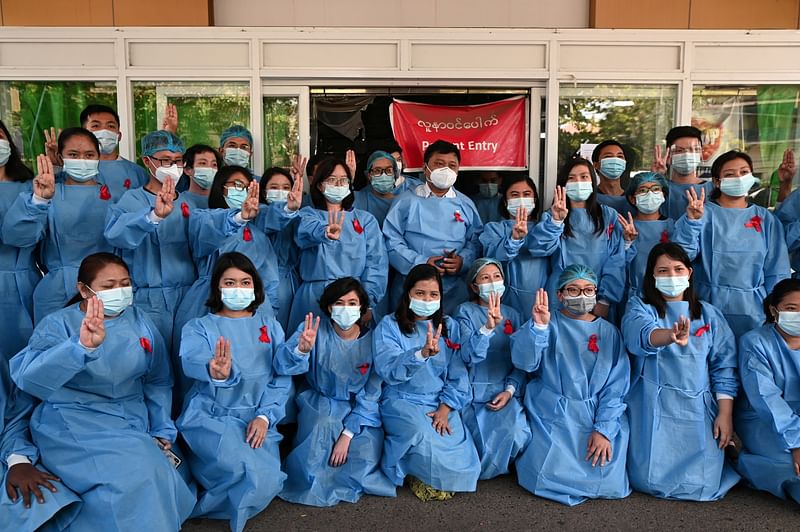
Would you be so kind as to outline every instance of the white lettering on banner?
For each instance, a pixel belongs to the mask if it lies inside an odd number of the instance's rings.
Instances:
[[[466,142],[460,141],[462,142],[452,142],[460,151],[490,151],[493,153],[497,153],[498,142],[482,141],[470,141]],[[423,153],[432,143],[424,139],[421,144]]]
[[[475,129],[479,128],[497,126],[500,122],[495,113],[491,114],[486,120],[480,116],[475,117],[471,120],[463,121],[460,117],[456,117],[453,122],[428,122],[421,120],[417,121],[417,126],[425,129],[429,134],[431,131],[448,130]]]

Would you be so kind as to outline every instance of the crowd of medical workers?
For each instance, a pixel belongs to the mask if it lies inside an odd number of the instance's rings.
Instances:
[[[119,157],[120,121],[113,109],[92,104],[80,115],[81,126],[47,133],[47,152],[28,170],[5,125],[0,123],[0,472],[0,529],[127,530],[137,527],[176,531],[190,517],[225,519],[236,532],[275,498],[318,507],[357,501],[364,494],[392,497],[404,482],[421,500],[441,500],[477,489],[478,481],[515,472],[520,485],[534,494],[572,506],[592,498],[624,498],[634,489],[661,498],[706,501],[719,499],[739,481],[800,503],[800,281],[790,275],[800,259],[800,192],[788,194],[774,213],[747,200],[756,180],[749,155],[735,150],[718,156],[707,180],[697,175],[703,139],[693,126],[672,128],[651,172],[636,173],[623,190],[619,180],[629,169],[624,145],[611,139],[597,145],[590,160],[575,157],[563,165],[549,206],[526,174],[483,172],[472,200],[457,189],[461,153],[444,139],[428,146],[420,176],[405,175],[399,145],[369,154],[361,177],[354,154],[294,158],[290,169],[270,168],[260,178],[251,172],[253,135],[237,124],[221,133],[219,146],[183,146],[173,120],[141,139],[142,166]],[[795,167],[790,152],[778,171],[781,181],[793,180]]]

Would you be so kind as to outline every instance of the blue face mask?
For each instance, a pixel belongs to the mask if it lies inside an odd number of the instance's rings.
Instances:
[[[658,211],[661,205],[664,203],[665,199],[662,192],[646,192],[646,193],[635,195],[636,207],[641,213],[648,214],[652,214]]]
[[[791,336],[800,336],[800,312],[778,311],[777,325],[785,332]]]
[[[688,152],[687,153],[675,154],[671,156],[670,168],[680,175],[689,175],[695,172],[700,162],[700,153]]]
[[[349,330],[361,317],[361,306],[358,306],[335,305],[331,307],[331,318],[342,330]]]
[[[203,167],[199,168],[194,168],[194,175],[193,179],[202,189],[206,190],[210,188],[212,184],[217,171],[216,169],[209,167]]]
[[[384,173],[382,174],[371,178],[371,184],[374,190],[378,192],[383,194],[390,193],[394,190],[395,186],[395,181],[394,177]]]
[[[98,173],[99,160],[77,159],[64,159],[64,163],[63,168],[64,172],[77,182],[86,182],[96,177]]]
[[[479,183],[479,191],[482,196],[486,198],[492,198],[496,196],[500,186],[496,183]]]
[[[501,297],[505,291],[505,286],[503,281],[495,281],[490,283],[480,284],[477,285],[478,289],[478,294],[481,299],[485,302],[489,302],[489,294],[494,293]]]
[[[655,277],[655,287],[663,294],[669,297],[676,297],[682,294],[685,290],[689,288],[689,276],[671,276],[667,277]]]
[[[103,312],[106,317],[113,317],[119,315],[133,303],[133,291],[132,287],[122,287],[94,292],[91,288],[87,286],[88,289],[94,293],[103,304]]]
[[[722,178],[720,182],[720,191],[728,196],[735,197],[739,197],[746,196],[757,180],[752,174],[747,174],[740,177],[730,177]]]
[[[255,299],[254,288],[244,288],[236,287],[234,288],[221,288],[221,297],[223,305],[229,309],[235,311],[240,311],[246,309]]]
[[[10,158],[11,151],[10,142],[4,139],[0,139],[0,166],[5,166]]]
[[[512,216],[516,216],[519,208],[523,208],[528,215],[533,211],[535,204],[535,200],[531,197],[525,197],[521,198],[512,198],[508,200],[507,208],[509,212]]]
[[[614,180],[619,179],[626,169],[626,160],[618,157],[611,157],[600,160],[600,171],[606,178]]]
[[[289,190],[269,189],[267,191],[266,200],[268,204],[276,202],[288,202]]]
[[[119,139],[119,134],[109,130],[95,130],[93,133],[98,140],[100,147],[100,152],[105,155],[113,154],[117,148]]]
[[[249,167],[250,156],[250,152],[242,149],[229,147],[224,149],[224,154],[223,158],[225,163],[228,165],[233,165],[245,167]]]
[[[230,208],[235,209],[241,209],[243,203],[247,197],[248,193],[247,189],[239,190],[233,187],[226,187],[227,194],[226,198],[226,202]]]
[[[593,187],[591,181],[582,181],[578,182],[571,182],[566,184],[566,194],[569,199],[573,201],[578,201],[582,202],[587,200],[593,192]]]
[[[438,311],[440,307],[440,300],[425,301],[420,299],[410,298],[409,309],[417,316],[423,318],[428,318]]]
[[[339,186],[325,185],[323,193],[324,197],[332,204],[340,204],[345,198],[349,196],[351,192],[349,186]]]

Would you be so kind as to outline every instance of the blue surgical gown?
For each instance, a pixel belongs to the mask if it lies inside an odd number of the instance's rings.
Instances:
[[[705,189],[706,198],[706,202],[710,201],[710,197],[715,188],[711,180],[704,180],[698,184],[677,184],[670,180],[668,182],[669,192],[665,202],[661,207],[660,212],[666,217],[677,221],[681,216],[685,215],[688,204],[688,200],[686,193],[690,187],[694,189],[700,199],[701,193],[701,189]]]
[[[187,190],[187,191],[180,193],[181,203],[185,202],[189,208],[190,212],[195,209],[208,209],[208,195],[201,195]],[[184,207],[178,206],[182,209]]]
[[[0,182],[0,314],[3,318],[0,322],[0,336],[3,340],[0,344],[0,363],[5,363],[26,345],[33,331],[33,296],[34,290],[41,277],[36,261],[36,246],[19,247],[8,244],[2,236],[5,224],[4,217],[19,195],[31,193],[31,182],[8,182]]]
[[[645,275],[648,257],[650,252],[656,244],[670,242],[675,223],[672,219],[664,218],[657,220],[642,221],[634,218],[634,225],[638,233],[637,237],[626,251],[627,275],[627,285],[628,293],[632,296],[641,294],[642,283]]]
[[[791,350],[773,324],[768,324],[742,335],[739,344],[739,363],[743,392],[737,399],[734,418],[736,431],[742,440],[744,448],[739,455],[737,466],[739,473],[756,489],[767,491],[779,497],[800,503],[800,477],[796,476],[791,450],[800,448],[800,350]]]
[[[11,376],[19,387],[42,401],[32,413],[30,429],[41,456],[41,463],[83,500],[83,506],[70,527],[81,531],[146,529],[153,530],[178,530],[195,505],[195,495],[152,438],[158,437],[174,442],[178,432],[170,416],[172,376],[169,357],[160,334],[146,313],[131,306],[116,318],[104,320],[106,340],[95,350],[88,350],[79,344],[79,333],[84,314],[77,303],[45,317],[37,326],[28,346],[11,360]]]
[[[420,183],[414,179],[406,178],[402,183],[393,190],[394,196],[387,198],[376,195],[373,191],[371,184],[368,184],[360,190],[354,192],[354,208],[366,211],[373,215],[382,228],[385,219],[395,199],[401,194],[408,192],[412,192]]]
[[[350,276],[358,279],[369,297],[370,306],[375,309],[385,296],[388,271],[387,255],[380,227],[374,217],[367,212],[356,209],[346,211],[339,240],[331,240],[327,238],[328,211],[307,207],[301,209],[296,234],[296,242],[301,251],[299,273],[302,282],[294,297],[289,322],[292,331],[301,323],[308,312],[320,313],[318,302],[326,286],[337,279]]]
[[[300,218],[296,218],[289,221],[286,226],[277,231],[272,231],[267,233],[275,253],[278,267],[279,287],[278,285],[276,317],[286,331],[288,329],[291,307],[296,291],[300,283],[297,268],[300,258],[300,251],[294,240],[294,235]]]
[[[715,203],[708,202],[705,207],[704,217],[699,220],[686,220],[676,222],[673,240],[684,248],[694,263],[694,282],[698,296],[703,300],[708,301],[722,312],[737,338],[762,324],[764,320],[763,300],[779,281],[790,276],[789,259],[782,225],[766,208],[753,205],[743,209],[722,207]]]
[[[421,197],[411,192],[396,198],[384,222],[383,230],[390,264],[398,273],[393,282],[389,308],[394,309],[402,297],[402,286],[406,275],[415,265],[427,263],[430,257],[444,255],[446,251],[453,251],[463,258],[463,267],[457,275],[446,275],[442,278],[444,290],[442,301],[444,311],[447,315],[468,298],[463,278],[474,260],[481,256],[480,234],[483,228],[478,212],[470,199],[456,190],[456,198]]]
[[[715,394],[724,394],[733,398],[737,395],[738,383],[735,339],[721,312],[708,303],[702,303],[701,318],[691,320],[689,342],[685,347],[674,344],[657,348],[650,343],[650,334],[657,329],[671,329],[681,316],[690,317],[689,305],[687,301],[666,302],[665,317],[660,318],[655,308],[638,297],[632,297],[622,323],[622,332],[627,350],[633,355],[632,383],[627,399],[631,433],[635,435],[628,446],[628,467],[630,483],[635,490],[664,498],[703,501],[720,499],[739,481],[739,477],[728,463],[713,434],[718,408]]]
[[[363,494],[394,497],[397,489],[379,468],[384,438],[378,404],[381,393],[381,381],[373,369],[373,340],[371,331],[362,332],[359,338],[347,341],[338,336],[330,320],[322,319],[314,347],[308,355],[299,354],[296,350],[304,325],[300,326],[293,336],[281,349],[287,358],[294,359],[296,368],[292,373],[304,370],[308,387],[297,395],[298,427],[293,449],[286,459],[285,468],[288,477],[280,497],[289,502],[318,506],[332,506],[342,501],[356,503]],[[353,433],[345,463],[337,467],[330,466],[329,462],[332,450],[344,429]]]
[[[105,219],[112,201],[101,195],[101,185],[68,185],[57,182],[52,200],[45,204],[33,204],[31,193],[22,193],[7,212],[3,226],[3,241],[21,248],[40,244],[40,259],[46,275],[39,283],[34,293],[34,311],[35,323],[40,322],[43,317],[62,308],[77,292],[78,270],[83,259],[92,253],[113,251],[103,234]]]
[[[176,423],[188,447],[187,457],[193,476],[204,489],[191,516],[230,520],[231,530],[239,532],[243,530],[248,519],[262,511],[280,491],[286,476],[281,470],[278,446],[281,438],[276,426],[284,414],[290,378],[276,374],[273,368],[274,351],[284,342],[284,332],[272,316],[259,310],[250,317],[232,318],[211,314],[192,320],[183,329],[180,354],[184,373],[193,380],[193,385],[184,402],[184,410]],[[209,361],[214,357],[216,343],[220,335],[231,342],[232,368],[229,377],[223,381],[213,380],[209,373]],[[260,415],[268,419],[268,432],[261,447],[254,449],[246,441],[247,425]]]
[[[602,205],[605,205],[614,209],[618,213],[626,217],[629,213],[635,215],[636,211],[635,207],[629,202],[627,196],[623,194],[618,196],[612,195],[602,194],[598,192],[596,196],[597,201]]]
[[[416,355],[424,344],[429,321],[417,321],[411,334],[407,335],[401,331],[394,316],[383,317],[374,334],[374,368],[384,383],[380,409],[385,435],[382,462],[383,471],[395,485],[400,486],[407,475],[411,475],[437,490],[463,492],[475,491],[481,471],[480,461],[470,433],[463,425],[460,410],[470,402],[472,397],[467,370],[459,353],[460,331],[458,324],[450,318],[445,318],[448,337],[443,334],[439,342],[439,353],[425,360],[420,360]],[[432,425],[432,418],[427,415],[433,412],[443,403],[452,408],[447,420],[453,434],[440,435]]]
[[[119,159],[107,161],[103,160],[99,162],[97,182],[107,186],[114,202],[118,201],[125,191],[133,189],[140,188],[147,184],[150,177],[147,171],[142,167],[133,162],[120,157]]]
[[[515,222],[511,219],[487,224],[480,236],[480,241],[483,247],[483,256],[500,261],[503,265],[504,277],[507,289],[503,301],[523,316],[529,315],[535,301],[537,289],[545,287],[550,272],[549,257],[556,251],[563,228],[563,224],[555,224],[549,216],[538,223],[528,221],[528,233],[524,240],[513,240],[512,235]]]
[[[780,220],[784,228],[786,242],[791,262],[791,267],[794,272],[793,276],[796,278],[800,276],[800,191],[796,190],[788,196],[774,212],[775,216]]]
[[[599,319],[589,322],[570,318],[559,312],[554,312],[546,329],[537,328],[529,319],[511,338],[512,361],[517,368],[533,374],[526,388],[524,402],[532,433],[531,442],[515,462],[519,484],[536,495],[569,505],[576,505],[590,498],[624,498],[631,492],[626,471],[626,456],[630,433],[624,400],[629,386],[630,366],[619,331],[606,320]],[[612,460],[602,467],[599,462],[594,468],[586,458],[587,446],[591,435],[596,430],[611,442]]]
[[[520,326],[523,320],[517,311],[506,305],[501,305],[501,312],[504,318],[488,336],[482,333],[488,314],[487,309],[474,302],[466,302],[459,306],[454,317],[460,328],[460,336],[462,341],[461,356],[468,368],[473,397],[472,401],[461,410],[464,424],[471,434],[481,461],[481,481],[509,473],[509,467],[530,441],[531,433],[523,408],[521,399],[527,380],[525,373],[512,365],[510,346],[510,337]],[[500,392],[514,390],[508,403],[500,410],[491,410],[487,406]]]
[[[484,226],[491,222],[496,222],[502,220],[502,218],[499,212],[499,204],[503,197],[498,194],[492,197],[486,197],[481,194],[477,194],[469,197],[473,202],[481,220]]]

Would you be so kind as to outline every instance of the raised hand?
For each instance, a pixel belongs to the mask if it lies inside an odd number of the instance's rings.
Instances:
[[[45,152],[46,156],[53,165],[57,165],[58,161],[57,157],[58,153],[58,138],[62,131],[60,128],[56,131],[57,130],[53,127],[44,130],[45,142]]]
[[[498,324],[502,323],[503,317],[500,306],[501,295],[494,292],[489,293],[487,320],[485,325],[488,330],[494,330]]]
[[[178,125],[178,114],[177,109],[175,105],[167,103],[165,107],[164,118],[162,124],[162,129],[170,132],[177,135]]]
[[[261,417],[256,417],[248,424],[246,432],[246,441],[253,449],[260,448],[263,444],[270,424]]]
[[[793,150],[787,148],[784,152],[782,161],[778,169],[778,177],[780,182],[791,182],[795,175],[797,169]]]
[[[313,349],[315,342],[320,322],[320,317],[317,315],[315,322],[313,313],[309,313],[305,316],[304,323],[304,329],[299,338],[298,349],[301,353],[308,354]]]
[[[631,242],[635,240],[638,236],[638,232],[635,226],[632,214],[627,212],[627,218],[619,213],[617,218],[619,222],[623,229],[623,237],[626,242]]]
[[[209,373],[212,378],[216,380],[227,380],[230,376],[232,365],[232,357],[230,340],[226,340],[224,337],[220,336],[217,341],[215,347],[215,355],[209,362]]]
[[[549,301],[548,293],[542,287],[537,290],[535,302],[531,310],[533,322],[538,325],[543,326],[547,326],[550,320]]]
[[[303,185],[304,187],[303,178],[303,172],[298,173],[295,177],[293,173],[293,184],[287,199],[287,209],[291,211],[296,211],[301,207],[302,203]],[[304,157],[302,161],[306,161]]]
[[[48,200],[54,196],[55,186],[55,177],[53,168],[53,164],[47,156],[40,154],[37,158],[37,175],[33,181],[33,194],[43,199]]]
[[[80,328],[79,337],[80,344],[87,348],[93,349],[99,347],[104,340],[105,336],[103,304],[96,296],[93,296],[86,300],[86,312]]]
[[[356,173],[357,166],[356,153],[352,150],[347,150],[346,155],[345,161],[348,168],[350,172],[351,179],[355,177]]]
[[[670,151],[669,147],[665,150],[662,157],[662,150],[660,145],[655,145],[654,152],[653,163],[651,167],[651,171],[662,175],[666,175],[667,169],[666,160]]]
[[[308,159],[299,154],[293,154],[291,161],[290,175],[294,181],[302,180],[305,174]]]
[[[694,187],[689,187],[686,192],[688,202],[686,212],[687,218],[691,220],[698,220],[702,218],[704,214],[705,199],[706,197],[705,192],[705,188],[701,188],[701,193],[699,197]]]
[[[435,335],[432,326],[432,322],[429,321],[428,323],[425,343],[421,350],[421,354],[425,359],[436,355],[440,352],[439,344],[442,328],[442,323],[437,327]]]
[[[689,344],[690,320],[684,316],[680,316],[677,322],[674,323],[672,329],[672,334],[671,338],[674,343],[680,346],[685,346]]]
[[[330,240],[339,240],[341,236],[342,228],[344,221],[345,213],[342,209],[328,210],[328,224],[326,228],[325,236]]]
[[[520,206],[515,216],[515,223],[512,230],[512,239],[517,240],[522,240],[528,235],[528,215],[527,210]]]
[[[551,214],[554,221],[563,221],[566,217],[568,213],[565,188],[560,186],[557,186],[554,191],[554,197],[551,209]]]
[[[248,194],[242,205],[240,213],[242,218],[249,221],[254,219],[258,216],[259,210],[259,201],[260,187],[257,180],[252,180],[248,186]]]
[[[161,218],[165,218],[169,216],[173,210],[174,206],[175,192],[175,182],[171,177],[167,177],[163,183],[160,191],[156,195],[154,210],[155,215]]]

